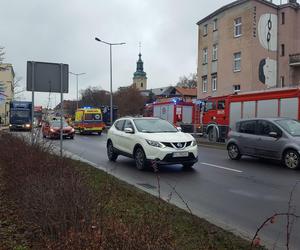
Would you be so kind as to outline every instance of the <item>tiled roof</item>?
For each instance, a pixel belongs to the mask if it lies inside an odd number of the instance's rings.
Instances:
[[[180,93],[179,94],[183,95],[184,96],[197,96],[197,88],[188,88],[176,87],[176,91]]]

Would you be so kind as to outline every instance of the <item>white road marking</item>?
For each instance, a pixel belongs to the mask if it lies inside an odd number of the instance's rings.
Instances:
[[[208,163],[202,162],[200,162],[201,164],[217,168],[226,170],[235,172],[240,173],[244,172],[243,171],[235,169],[225,167],[221,166]]]

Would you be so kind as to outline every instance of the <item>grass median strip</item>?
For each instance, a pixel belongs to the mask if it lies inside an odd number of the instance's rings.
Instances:
[[[219,228],[208,222],[119,180],[108,174],[87,164],[66,158],[60,159],[47,150],[37,145],[30,146],[23,141],[6,134],[0,134],[0,186],[1,192],[0,215],[0,249],[146,249],[249,249],[249,242]]]

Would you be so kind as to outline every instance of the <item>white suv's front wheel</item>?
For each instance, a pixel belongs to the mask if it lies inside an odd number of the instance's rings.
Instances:
[[[134,157],[137,169],[142,170],[144,170],[146,168],[147,164],[146,156],[145,155],[144,150],[140,147],[139,147],[135,150],[134,155]]]

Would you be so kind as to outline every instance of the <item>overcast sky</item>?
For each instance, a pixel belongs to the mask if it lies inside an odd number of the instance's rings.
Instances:
[[[16,75],[22,78],[21,84],[25,87],[26,81],[26,64],[28,60],[69,64],[69,70],[76,73],[87,73],[79,78],[79,89],[84,89],[91,86],[109,90],[109,47],[94,40],[95,36],[110,42],[126,42],[126,45],[113,47],[113,89],[131,84],[139,51],[139,42],[142,42],[142,58],[144,62],[144,68],[148,78],[148,88],[154,88],[174,85],[182,75],[188,75],[197,71],[197,27],[196,22],[222,6],[231,2],[230,0],[105,0],[0,0],[0,45],[5,47],[5,62],[13,64]],[[64,95],[64,99],[76,99],[76,83],[74,75],[69,77],[69,94]],[[48,104],[48,94],[36,93],[36,103],[44,106]],[[51,107],[59,102],[59,95],[51,94]],[[30,100],[32,94],[25,92],[20,98]]]

